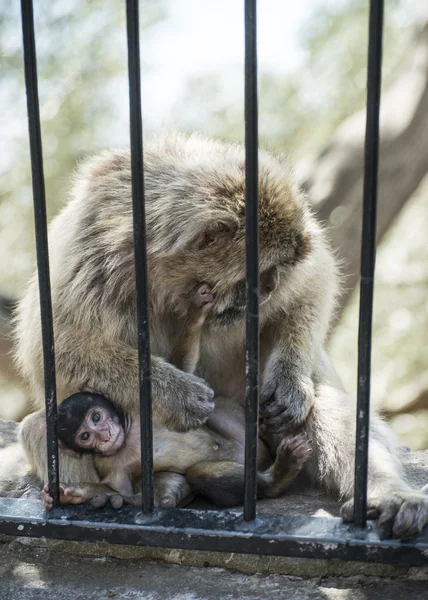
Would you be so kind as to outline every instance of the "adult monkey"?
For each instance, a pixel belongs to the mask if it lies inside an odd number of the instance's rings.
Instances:
[[[245,156],[243,148],[192,136],[173,135],[161,138],[145,148],[145,171],[154,421],[182,431],[202,424],[213,409],[212,392],[244,402],[245,374]],[[274,434],[305,424],[314,443],[314,456],[306,465],[310,477],[342,498],[351,498],[353,487],[355,402],[342,391],[323,349],[338,288],[336,263],[323,234],[287,168],[260,150],[260,265],[262,290],[271,296],[261,307],[261,416],[266,427]],[[50,238],[58,397],[63,399],[85,384],[106,394],[126,411],[138,402],[138,374],[130,163],[129,152],[113,150],[96,156],[80,167],[70,202],[51,225]],[[389,429],[374,415],[371,422],[369,474],[369,516],[380,516],[381,535],[409,536],[421,530],[428,518],[428,500],[405,484]],[[166,362],[180,331],[191,289],[204,280],[216,294],[216,302],[203,330],[198,373],[203,380],[179,371]],[[29,381],[36,406],[44,406],[43,373],[38,286],[34,278],[19,308],[17,357],[23,374]],[[31,417],[22,423],[21,438],[33,467],[43,481],[48,480],[42,431]],[[59,480],[70,483],[97,481],[95,474],[80,461],[61,455]],[[351,500],[343,508],[344,518],[352,518]]]

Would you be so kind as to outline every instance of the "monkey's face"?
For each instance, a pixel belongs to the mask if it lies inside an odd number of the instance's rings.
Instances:
[[[92,406],[86,413],[83,422],[76,432],[75,439],[75,445],[84,452],[93,452],[108,456],[114,455],[122,446],[125,440],[125,432],[118,415],[115,410],[110,410],[103,406]]]
[[[163,310],[185,316],[195,286],[203,282],[207,283],[216,297],[216,302],[207,320],[207,324],[225,326],[235,323],[244,317],[246,290],[246,257],[245,156],[242,148],[221,144],[199,145],[193,141],[180,147],[186,168],[183,173],[179,171],[172,191],[168,187],[168,194],[149,213],[149,252],[151,260],[151,296],[158,312]],[[265,153],[259,152],[259,247],[260,303],[265,305],[264,312],[279,286],[286,285],[290,271],[307,257],[311,250],[311,237],[308,231],[306,207],[300,193],[295,187],[286,167]]]
[[[208,321],[214,329],[221,327],[228,327],[240,321],[245,317],[246,305],[246,280],[243,279],[227,290],[218,296],[217,301],[214,305]],[[280,281],[280,273],[278,267],[274,266],[260,273],[259,282],[259,303],[260,307],[265,306],[269,301],[277,289]]]

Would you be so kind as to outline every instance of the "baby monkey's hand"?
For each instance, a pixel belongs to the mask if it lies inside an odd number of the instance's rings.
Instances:
[[[212,291],[209,285],[205,283],[199,285],[195,293],[194,300],[194,304],[197,309],[200,309],[200,311],[203,315],[207,315],[210,310],[214,304],[215,296]]]

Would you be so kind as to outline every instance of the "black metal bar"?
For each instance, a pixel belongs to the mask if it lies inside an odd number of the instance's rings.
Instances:
[[[145,516],[136,509],[124,508],[120,511],[73,507],[60,508],[50,512],[48,520],[40,501],[0,498],[0,531],[6,535],[89,541],[106,541],[111,543],[197,550],[332,559],[375,562],[397,563],[409,566],[428,565],[428,532],[410,541],[393,540],[381,541],[376,532],[376,525],[371,523],[363,530],[342,522],[341,518],[326,518],[305,516],[259,515],[256,521],[246,522],[239,511],[202,511],[175,509],[155,512],[152,516]]]
[[[369,428],[372,322],[376,240],[376,218],[379,142],[379,120],[381,85],[383,14],[383,0],[371,0],[370,5],[367,86],[367,112],[365,146],[364,192],[362,234],[360,295],[360,308],[358,350],[358,384],[355,472],[354,507],[354,523],[361,528],[366,525],[367,502]]]
[[[46,414],[47,444],[48,478],[50,491],[55,506],[59,506],[59,482],[58,459],[56,386],[54,340],[50,280],[45,190],[38,92],[37,65],[34,25],[33,4],[32,0],[21,0],[21,5],[25,76],[32,176],[38,274],[41,316]]]
[[[126,0],[127,26],[130,116],[131,163],[132,179],[132,193],[134,228],[135,264],[138,333],[139,375],[142,471],[142,504],[144,514],[150,514],[153,510],[153,445],[151,379],[147,279],[147,259],[144,193],[143,151],[141,100],[140,54],[139,43],[139,17],[138,0]]]
[[[257,483],[256,481],[257,467],[258,421],[259,407],[259,275],[258,252],[259,233],[258,228],[258,113],[257,90],[257,0],[245,0],[245,133],[246,155],[246,263],[247,289],[246,312],[246,429],[245,452],[245,485],[244,518],[248,521],[256,518]]]

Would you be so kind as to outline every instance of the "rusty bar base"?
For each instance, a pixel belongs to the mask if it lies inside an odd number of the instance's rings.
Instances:
[[[229,511],[203,511],[175,509],[164,511],[155,511],[152,516],[146,516],[138,509],[125,507],[118,512],[111,509],[98,510],[88,507],[59,508],[47,513],[38,501],[6,498],[0,498],[0,533],[11,536],[42,537],[57,539],[185,549],[310,558],[390,563],[411,566],[428,565],[428,529],[420,536],[405,541],[389,540],[379,540],[374,523],[370,523],[363,530],[344,523],[338,518],[274,515],[262,515],[253,522],[244,521],[242,513]]]

